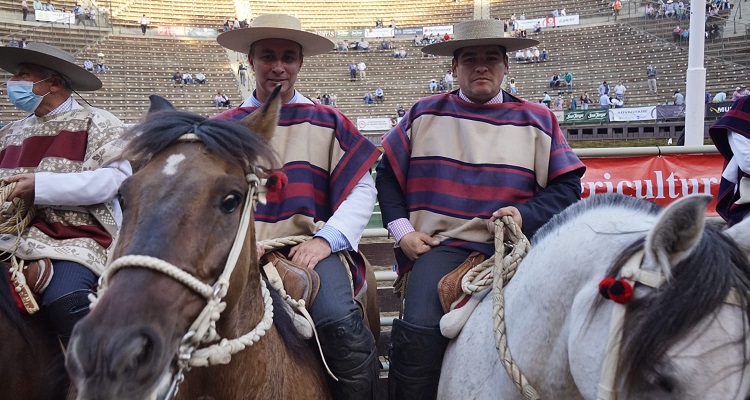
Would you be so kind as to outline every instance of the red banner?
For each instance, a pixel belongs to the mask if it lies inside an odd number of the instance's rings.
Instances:
[[[594,193],[609,193],[613,192],[646,199],[662,205],[666,205],[687,194],[710,194],[715,199],[709,204],[707,215],[717,216],[715,209],[719,183],[723,166],[723,157],[718,154],[680,154],[679,155],[641,156],[614,158],[586,158],[582,160],[587,167],[586,172],[582,179],[582,196],[586,197]]]

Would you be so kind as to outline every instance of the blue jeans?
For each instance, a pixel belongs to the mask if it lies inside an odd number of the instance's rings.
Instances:
[[[53,276],[48,286],[42,295],[42,307],[43,307],[60,298],[70,293],[80,290],[88,290],[92,291],[97,282],[98,278],[94,272],[81,264],[75,262],[64,260],[52,260],[54,271]]]
[[[320,278],[320,289],[316,298],[310,310],[310,313],[317,328],[332,322],[337,321],[358,310],[359,306],[354,302],[350,279],[347,270],[348,266],[343,265],[337,254],[333,254],[318,263],[314,269],[318,274]]]

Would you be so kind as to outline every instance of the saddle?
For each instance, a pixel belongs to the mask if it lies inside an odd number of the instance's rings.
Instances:
[[[300,265],[288,259],[278,251],[273,251],[264,255],[262,265],[269,263],[276,269],[283,284],[283,288],[293,300],[305,300],[305,308],[309,310],[318,294],[320,287],[320,279],[317,273],[313,270]]]
[[[438,294],[444,313],[448,313],[454,307],[456,302],[460,300],[464,294],[461,287],[461,281],[463,277],[469,270],[483,262],[487,257],[483,254],[479,252],[472,252],[463,263],[442,278],[438,284]]]

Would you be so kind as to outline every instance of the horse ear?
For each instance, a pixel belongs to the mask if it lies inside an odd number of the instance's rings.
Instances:
[[[647,255],[666,276],[671,276],[671,268],[687,257],[701,238],[705,225],[705,210],[712,198],[710,195],[696,195],[682,198],[667,206],[661,214],[653,229],[649,233],[646,240],[645,249]]]
[[[725,233],[733,239],[738,245],[746,256],[750,258],[750,218],[747,218],[739,223],[727,229]]]
[[[279,95],[282,85],[278,84],[264,105],[256,110],[239,122],[249,128],[267,141],[271,140],[278,122],[281,105],[281,98]]]
[[[160,96],[153,94],[149,96],[150,105],[148,113],[151,113],[161,111],[172,111],[176,110],[173,104],[166,99]]]

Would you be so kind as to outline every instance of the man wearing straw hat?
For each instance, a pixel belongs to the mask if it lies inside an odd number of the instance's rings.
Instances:
[[[364,285],[364,264],[356,252],[359,240],[373,210],[376,193],[369,170],[380,154],[376,147],[360,134],[351,121],[334,108],[316,104],[295,90],[295,82],[305,57],[326,53],[334,49],[334,43],[325,38],[302,30],[300,21],[290,15],[259,15],[249,28],[225,32],[218,37],[218,42],[226,48],[248,54],[248,63],[255,75],[256,86],[251,96],[239,107],[220,114],[219,118],[240,119],[266,102],[277,85],[281,85],[280,97],[283,103],[278,127],[271,142],[283,163],[289,182],[276,197],[269,196],[267,205],[259,205],[255,215],[257,239],[262,240],[298,235],[315,236],[310,240],[283,250],[293,262],[316,271],[320,278],[320,289],[310,311],[321,341],[323,353],[330,368],[338,380],[331,385],[334,399],[373,399],[380,366],[373,336],[364,324],[361,312],[351,295],[360,293]],[[345,255],[349,261],[345,266],[339,255]]]
[[[75,323],[88,313],[89,297],[105,265],[108,252],[116,236],[121,215],[119,205],[115,199],[121,182],[132,173],[128,161],[111,161],[120,154],[123,123],[107,111],[80,105],[70,94],[74,91],[96,91],[103,85],[96,76],[80,67],[72,55],[55,47],[39,43],[29,43],[27,48],[0,48],[0,68],[13,74],[7,83],[8,98],[15,107],[29,115],[4,127],[0,132],[0,176],[5,184],[15,184],[5,201],[19,199],[33,205],[36,214],[19,236],[6,233],[0,235],[0,252],[16,267],[24,263],[44,271],[51,261],[53,273],[50,280],[28,281],[40,301],[41,309],[62,342],[66,344]]]
[[[516,98],[501,89],[504,77],[510,71],[507,53],[539,44],[536,40],[503,37],[503,22],[495,20],[475,20],[457,24],[451,41],[426,46],[422,52],[440,56],[452,56],[452,70],[460,89],[420,99],[383,139],[384,156],[378,166],[376,184],[384,224],[395,237],[399,276],[410,271],[406,286],[403,318],[394,321],[391,337],[389,384],[390,399],[433,399],[436,395],[442,359],[448,340],[441,332],[441,318],[448,310],[438,296],[438,282],[463,263],[494,254],[494,219],[509,215],[529,238],[553,216],[580,198],[580,180],[585,168],[569,147],[552,112],[545,107]]]

